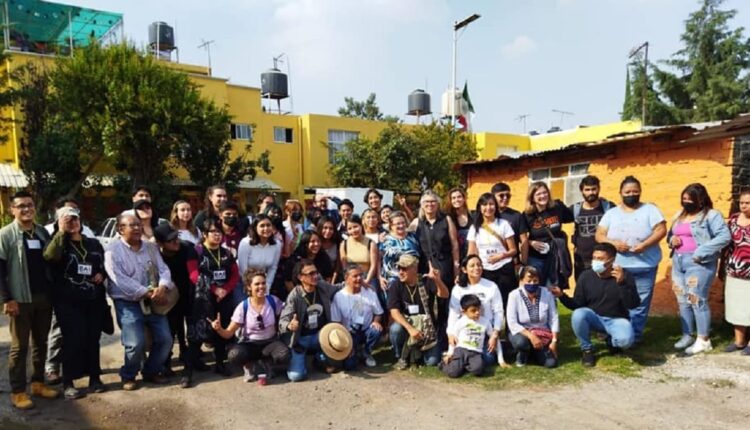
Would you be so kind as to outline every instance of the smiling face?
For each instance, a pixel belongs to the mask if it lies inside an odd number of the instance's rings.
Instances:
[[[435,197],[431,196],[424,196],[421,201],[421,207],[424,213],[431,216],[435,215],[438,211],[438,207],[439,203]]]
[[[538,206],[542,206],[546,207],[550,200],[550,195],[549,190],[545,187],[540,187],[534,191],[533,196],[533,200],[534,204]]]
[[[35,214],[36,214],[35,205],[31,197],[20,197],[13,199],[12,204],[12,213],[16,221],[20,223],[25,224],[33,222]]]
[[[269,219],[263,219],[258,223],[256,228],[256,232],[261,239],[269,239],[274,233],[272,224]]]
[[[353,213],[353,209],[351,206],[347,205],[342,205],[339,209],[339,213],[342,219],[343,220],[347,220],[351,217]]]
[[[219,207],[223,202],[227,201],[227,191],[222,188],[215,188],[209,197],[209,199],[214,209],[218,211]]]
[[[381,209],[380,216],[380,218],[382,223],[389,224],[390,222],[390,216],[392,212],[392,209],[388,207]]]
[[[182,203],[177,206],[177,217],[180,221],[189,222],[192,218],[192,211],[191,207],[189,203]]]
[[[481,259],[477,256],[471,258],[467,261],[466,265],[462,270],[469,278],[472,284],[477,283],[481,278],[483,269]]]
[[[377,210],[380,208],[381,204],[381,199],[378,195],[377,193],[372,192],[368,195],[367,200],[367,202],[369,206],[373,209]]]
[[[392,217],[390,221],[390,228],[392,233],[399,237],[404,237],[407,232],[407,226],[406,219],[402,216],[398,216],[396,217]]]
[[[320,237],[316,234],[315,234],[310,237],[310,238],[307,249],[308,249],[308,255],[311,256],[315,256],[320,251],[321,247],[321,241]]]
[[[377,229],[377,228],[379,224],[379,219],[378,214],[374,211],[370,211],[366,212],[363,219],[363,222],[365,226],[372,230]]]
[[[494,200],[488,198],[484,203],[480,205],[480,211],[482,215],[485,219],[494,219],[496,212],[496,205]]]
[[[333,222],[332,221],[329,221],[325,222],[321,229],[320,233],[323,239],[327,240],[331,240],[334,236],[335,230],[335,226]]]
[[[459,209],[465,206],[466,202],[466,200],[462,192],[457,190],[451,193],[450,198],[451,206],[456,209]]]
[[[349,222],[346,224],[347,228],[347,232],[349,236],[355,239],[358,239],[363,235],[362,226],[355,222]]]
[[[249,285],[246,285],[246,291],[251,297],[258,298],[264,298],[266,295],[266,277],[263,275],[257,275],[253,276]]]

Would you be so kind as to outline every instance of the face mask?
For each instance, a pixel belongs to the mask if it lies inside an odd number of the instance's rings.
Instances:
[[[224,217],[222,221],[223,221],[224,224],[230,227],[232,227],[236,225],[238,220],[238,218],[233,216],[228,216],[230,217]]]
[[[693,202],[687,202],[683,201],[682,203],[682,207],[683,207],[686,213],[691,214],[697,212],[699,208],[697,204]]]
[[[627,196],[623,196],[622,200],[623,200],[624,205],[625,205],[632,208],[638,205],[640,200],[640,195],[631,195]]]
[[[540,287],[539,284],[524,284],[524,289],[525,289],[527,293],[533,294],[537,294],[539,290]]]
[[[599,197],[598,194],[592,194],[585,197],[583,198],[587,201],[585,202],[591,203],[595,202]]]
[[[598,274],[599,274],[603,273],[606,269],[606,264],[604,261],[598,260],[592,260],[592,267],[591,265],[592,270]]]
[[[302,217],[302,214],[299,212],[295,211],[291,213],[291,219],[296,222],[297,222],[301,221]]]

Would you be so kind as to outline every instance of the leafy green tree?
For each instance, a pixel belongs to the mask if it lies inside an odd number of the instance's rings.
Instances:
[[[424,178],[429,188],[451,187],[459,183],[460,177],[452,168],[455,163],[476,158],[475,145],[470,134],[458,132],[449,126],[433,123],[425,126],[408,127],[397,124],[391,124],[380,132],[376,140],[362,137],[347,143],[345,149],[334,154],[334,161],[330,168],[330,173],[338,186],[351,187],[377,187],[402,192],[418,189]]]
[[[700,9],[689,16],[685,23],[685,30],[681,37],[684,47],[675,53],[670,59],[663,62],[668,69],[655,68],[654,75],[663,98],[669,102],[675,115],[675,122],[695,122],[727,119],[750,110],[750,38],[745,38],[743,26],[731,30],[729,23],[736,16],[737,10],[720,10],[723,0],[702,0]]]
[[[351,117],[377,121],[398,122],[401,120],[396,116],[384,115],[380,110],[380,109],[376,102],[376,93],[370,93],[367,99],[363,101],[357,101],[350,97],[345,97],[345,106],[338,108],[338,114],[343,117]]]
[[[625,99],[621,116],[622,120],[642,120],[644,77],[643,59],[637,58],[628,66]],[[679,111],[669,104],[664,102],[657,91],[652,77],[648,75],[648,79],[644,82],[647,86],[646,95],[646,112],[645,125],[665,125],[679,123],[681,119]],[[649,62],[649,69],[653,70],[653,65]]]

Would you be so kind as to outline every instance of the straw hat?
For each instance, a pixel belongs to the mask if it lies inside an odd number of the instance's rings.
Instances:
[[[352,337],[348,330],[342,325],[338,323],[328,323],[319,331],[319,344],[324,354],[330,359],[336,361],[340,361],[346,359],[351,353],[353,346],[353,342]]]

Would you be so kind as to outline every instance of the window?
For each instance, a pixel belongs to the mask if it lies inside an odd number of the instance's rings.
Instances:
[[[238,140],[248,140],[248,141],[252,140],[252,129],[250,125],[246,124],[231,124],[230,128],[231,138]]]
[[[332,129],[328,131],[329,164],[333,164],[335,154],[340,151],[344,150],[346,143],[355,140],[359,137],[359,132],[354,131],[336,130]]]
[[[289,144],[293,143],[293,128],[278,127],[274,127],[274,142],[277,143]]]
[[[562,200],[567,206],[581,200],[579,186],[581,181],[588,173],[589,163],[578,163],[576,164],[560,166],[529,171],[529,182],[541,181],[546,183],[550,189],[553,198]]]

